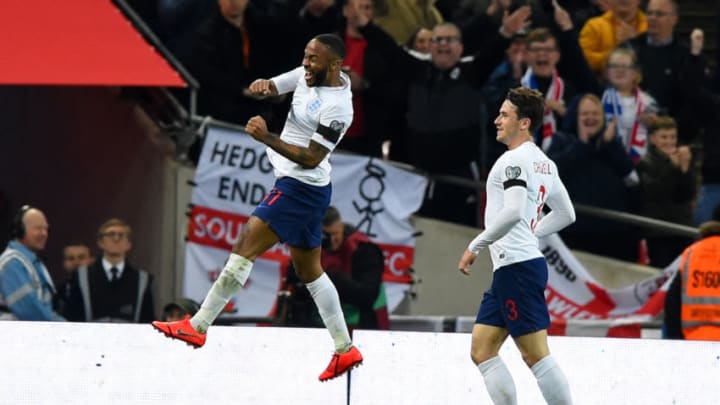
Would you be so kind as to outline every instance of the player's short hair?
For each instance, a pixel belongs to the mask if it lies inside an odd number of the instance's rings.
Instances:
[[[517,87],[510,90],[505,98],[515,106],[518,119],[526,118],[530,119],[531,124],[529,129],[532,134],[541,127],[544,114],[544,98],[541,92],[525,87]]]
[[[669,116],[658,116],[651,125],[648,132],[650,135],[659,130],[666,129],[677,129],[677,125],[675,119]]]
[[[319,34],[314,39],[320,42],[326,46],[331,52],[335,56],[339,59],[344,59],[346,54],[346,49],[345,45],[343,41],[338,35],[334,34]]]

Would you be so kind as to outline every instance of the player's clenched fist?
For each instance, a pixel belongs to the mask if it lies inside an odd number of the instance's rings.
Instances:
[[[258,115],[250,118],[245,128],[247,133],[251,135],[255,139],[262,142],[266,136],[268,132],[266,121],[262,117]]]
[[[249,91],[252,95],[259,96],[272,96],[277,95],[277,90],[273,81],[265,79],[257,79],[251,83],[249,87]]]

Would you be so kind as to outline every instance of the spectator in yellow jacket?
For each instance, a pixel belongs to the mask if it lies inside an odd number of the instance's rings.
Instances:
[[[599,16],[589,19],[581,29],[579,37],[579,42],[590,67],[596,73],[601,73],[610,52],[621,43],[647,31],[647,17],[640,9],[640,0],[617,0],[610,10]]]

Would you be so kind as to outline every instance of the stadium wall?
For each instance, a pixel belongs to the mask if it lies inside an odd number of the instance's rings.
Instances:
[[[365,363],[348,375],[322,384],[316,379],[333,353],[331,340],[325,329],[222,326],[212,326],[206,346],[196,350],[181,342],[171,341],[147,325],[26,322],[3,321],[0,325],[3,331],[3,343],[0,347],[3,375],[0,379],[0,404],[148,404],[153,403],[194,404],[200,403],[373,405],[491,403],[479,373],[469,359],[470,334],[451,333],[356,331],[353,339],[365,356]],[[568,378],[576,404],[716,404],[717,377],[720,372],[720,343],[670,341],[651,339],[553,337],[548,340],[552,351]],[[508,341],[500,351],[514,378],[520,404],[544,404],[531,371],[524,365],[512,342]]]

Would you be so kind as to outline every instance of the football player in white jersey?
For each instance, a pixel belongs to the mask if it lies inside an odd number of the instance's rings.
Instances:
[[[246,132],[255,139],[267,145],[267,154],[275,170],[276,180],[274,187],[252,214],[233,248],[222,272],[209,291],[199,310],[193,317],[175,322],[153,322],[153,326],[170,337],[182,340],[196,347],[202,346],[205,342],[207,330],[228,302],[242,287],[248,279],[255,259],[279,241],[289,244],[296,272],[311,293],[320,314],[334,341],[335,353],[326,369],[319,378],[322,382],[336,377],[363,362],[362,355],[352,343],[341,307],[336,288],[322,269],[320,259],[322,235],[321,221],[330,203],[331,193],[329,154],[339,143],[352,121],[353,115],[350,79],[341,69],[346,49],[341,38],[331,34],[321,34],[309,41],[305,49],[302,66],[270,79],[259,79],[250,84],[249,91],[257,96],[269,96],[293,92],[292,105],[280,136],[269,132],[265,121],[261,116],[251,117],[246,126]]]
[[[509,91],[494,122],[497,128],[497,140],[509,148],[492,167],[486,183],[487,203],[485,214],[486,229],[470,242],[457,265],[462,273],[469,274],[471,266],[482,249],[489,247],[493,268],[492,286],[484,295],[472,333],[471,357],[483,376],[487,390],[495,404],[516,404],[517,399],[513,380],[498,351],[508,336],[512,336],[526,363],[534,374],[545,400],[550,404],[572,404],[571,396],[566,377],[550,354],[547,342],[547,330],[550,320],[544,294],[548,276],[546,261],[538,247],[538,238],[556,232],[575,221],[575,213],[567,192],[558,175],[556,165],[535,145],[532,135],[542,123],[544,111],[544,96],[539,92],[521,86]],[[542,215],[545,203],[552,209],[548,215]]]

